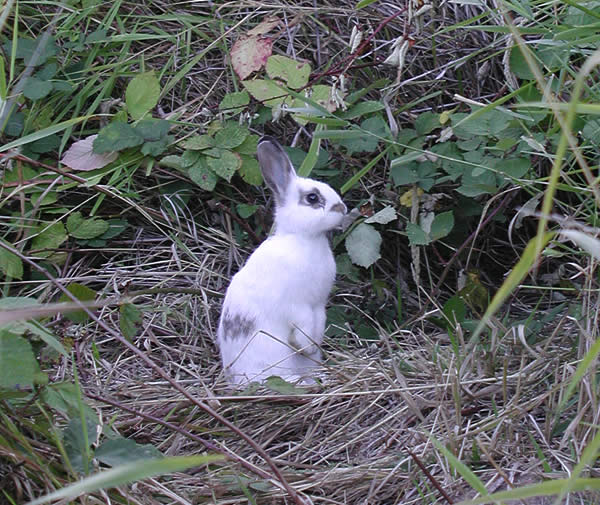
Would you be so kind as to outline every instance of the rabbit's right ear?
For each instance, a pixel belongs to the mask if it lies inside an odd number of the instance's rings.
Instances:
[[[296,176],[293,166],[287,154],[283,148],[276,140],[268,136],[264,136],[259,142],[257,148],[257,155],[262,174],[265,181],[274,194],[278,203],[283,203],[289,184]]]

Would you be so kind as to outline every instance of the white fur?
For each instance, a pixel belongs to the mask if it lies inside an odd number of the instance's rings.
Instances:
[[[335,204],[341,204],[341,199],[332,188],[321,182],[297,177],[283,149],[274,141],[268,138],[259,143],[259,159],[265,179],[276,194],[275,232],[256,249],[239,272],[233,277],[224,300],[217,338],[226,375],[231,383],[240,384],[255,380],[260,381],[272,375],[278,375],[290,381],[303,380],[310,382],[311,369],[321,362],[320,346],[325,328],[325,306],[335,278],[335,263],[326,232],[338,228],[346,210],[331,210]],[[315,208],[300,203],[300,195],[317,188],[325,201],[324,208]],[[269,174],[274,170],[287,170],[290,176],[284,184],[277,184]],[[245,328],[251,324],[234,325],[232,321],[252,323],[253,330],[241,334],[236,328]]]

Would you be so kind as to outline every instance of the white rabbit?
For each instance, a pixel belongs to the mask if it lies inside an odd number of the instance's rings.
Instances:
[[[257,148],[257,156],[264,179],[274,194],[275,206],[274,233],[255,250],[244,266],[232,279],[225,296],[217,333],[217,340],[226,376],[231,384],[242,384],[252,381],[261,381],[274,374],[290,381],[313,382],[310,371],[321,362],[321,349],[326,319],[325,305],[334,282],[336,267],[327,232],[340,227],[346,212],[346,207],[337,193],[325,183],[297,176],[291,162],[284,149],[271,137],[262,137]]]

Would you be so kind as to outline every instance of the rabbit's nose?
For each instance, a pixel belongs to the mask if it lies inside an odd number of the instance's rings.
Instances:
[[[347,213],[347,209],[345,204],[343,202],[339,202],[335,204],[334,204],[331,209],[332,212],[340,212],[341,214],[345,214]]]

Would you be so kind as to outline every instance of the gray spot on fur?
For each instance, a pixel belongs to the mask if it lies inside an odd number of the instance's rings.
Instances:
[[[346,214],[347,209],[346,208],[345,204],[341,202],[338,202],[332,206],[331,211],[336,212],[343,213],[341,214]]]
[[[325,199],[317,188],[312,189],[307,191],[300,191],[299,200],[299,204],[307,206],[314,208],[325,208]],[[314,202],[310,201],[311,197],[313,200],[315,197],[312,195],[316,195],[316,200]]]
[[[221,317],[219,325],[219,332],[223,338],[235,339],[250,336],[256,332],[256,321],[243,315],[237,314],[232,314],[228,311],[224,311]]]

